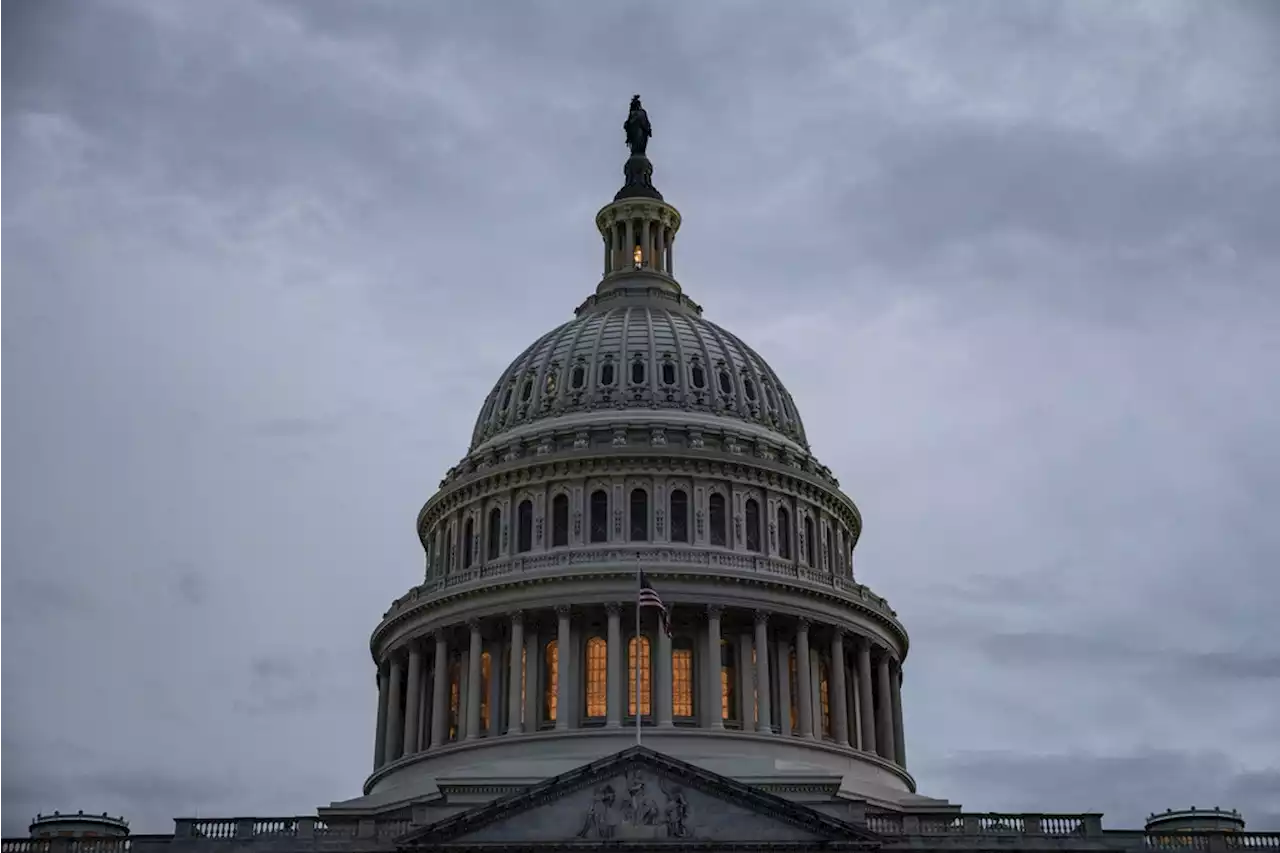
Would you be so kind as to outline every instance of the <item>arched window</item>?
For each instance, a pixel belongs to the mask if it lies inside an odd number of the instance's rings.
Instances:
[[[634,488],[630,494],[630,541],[646,541],[650,540],[648,494],[646,490],[639,488]]]
[[[651,716],[651,682],[650,673],[651,667],[650,646],[648,637],[642,635],[639,639],[640,695],[640,705],[643,716],[647,717]],[[627,690],[629,715],[634,717],[636,713],[636,694],[637,638],[633,636],[628,643],[628,685]]]
[[[806,563],[811,567],[816,567],[815,533],[814,524],[811,516],[806,515],[804,519],[805,550],[806,554]]]
[[[700,365],[696,363],[691,366],[691,382],[695,389],[702,389],[706,387],[706,378],[704,368]]]
[[[445,569],[447,573],[451,574],[455,567],[454,559],[455,555],[455,537],[456,529],[451,527],[447,530],[446,539],[446,564]]]
[[[745,530],[746,547],[748,551],[761,552],[760,510],[758,501],[754,498],[749,498],[745,503],[744,511],[746,531]]]
[[[669,507],[671,538],[671,542],[682,542],[687,543],[689,539],[689,519],[688,494],[682,489],[673,489],[669,496]]]
[[[819,683],[820,705],[821,735],[824,739],[832,737],[830,706],[830,684],[828,660],[821,658],[819,662]]]
[[[687,638],[678,638],[673,640],[672,655],[672,685],[673,719],[692,719],[695,715],[695,700],[693,654],[693,642]]]
[[[777,511],[778,549],[779,556],[783,559],[791,559],[792,555],[791,550],[791,524],[789,511],[784,507],[779,507]]]
[[[558,702],[558,649],[556,640],[549,640],[545,646],[544,659],[543,684],[545,685],[543,699],[543,720],[548,723],[553,723],[557,720]]]
[[[569,497],[562,493],[556,495],[552,500],[552,547],[568,546],[569,536]]]
[[[836,568],[835,563],[834,532],[828,527],[824,528],[826,535],[826,541],[825,545],[827,570],[834,573]]]
[[[606,639],[595,635],[586,642],[586,718],[604,718],[607,712],[607,664],[608,656]]]
[[[493,507],[489,512],[488,518],[487,541],[487,559],[492,560],[498,559],[500,555],[501,533],[501,508]]]
[[[726,510],[726,499],[722,494],[714,493],[709,496],[709,510],[710,544],[718,546],[725,546],[727,537]]]
[[[607,542],[609,529],[608,506],[609,501],[607,492],[601,489],[593,492],[590,498],[590,539],[591,543]]]
[[[491,710],[489,705],[490,681],[492,669],[492,657],[490,652],[484,650],[481,657],[481,668],[480,727],[482,732],[488,732],[490,728],[490,718]]]
[[[531,500],[526,499],[519,504],[517,512],[517,551],[521,553],[532,551],[533,521],[533,505]]]
[[[464,526],[463,541],[463,552],[462,557],[464,570],[470,568],[472,564],[473,547],[474,537],[474,522],[472,518],[468,517],[465,522]]]
[[[721,712],[723,721],[736,718],[737,700],[735,685],[736,675],[733,649],[727,640],[721,639]]]

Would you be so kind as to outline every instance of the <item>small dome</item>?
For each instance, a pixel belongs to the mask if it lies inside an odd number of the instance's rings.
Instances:
[[[509,365],[486,399],[472,434],[471,450],[506,432],[542,420],[593,410],[649,410],[678,409],[749,422],[763,427],[808,449],[804,428],[794,402],[776,374],[758,354],[731,333],[702,317],[686,303],[667,306],[653,300],[582,311],[578,317],[541,336]]]

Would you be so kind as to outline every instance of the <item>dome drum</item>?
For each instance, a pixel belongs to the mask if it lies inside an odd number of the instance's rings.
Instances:
[[[761,593],[757,600],[703,591],[709,601],[687,601],[680,586],[662,578],[673,599],[669,634],[648,614],[637,635],[625,582],[614,582],[610,591],[574,582],[538,602],[524,595],[520,607],[488,595],[477,610],[444,615],[388,647],[379,658],[379,680],[391,702],[379,709],[379,756],[365,793],[405,784],[407,776],[424,773],[435,776],[454,763],[528,761],[538,742],[576,734],[633,736],[637,707],[647,736],[667,737],[669,754],[691,758],[746,748],[771,761],[798,762],[868,775],[897,790],[913,791],[901,735],[901,648],[883,635],[796,613],[765,610],[771,598]],[[591,742],[579,748],[597,750],[608,744]],[[558,767],[550,764],[539,772],[555,776]]]

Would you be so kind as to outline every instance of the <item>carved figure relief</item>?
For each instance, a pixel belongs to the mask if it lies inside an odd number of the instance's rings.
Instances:
[[[625,790],[621,797],[612,782],[598,786],[576,837],[582,839],[651,839],[692,837],[689,803],[681,786],[657,778],[657,791],[652,787],[642,772],[635,768],[628,771],[623,782]]]

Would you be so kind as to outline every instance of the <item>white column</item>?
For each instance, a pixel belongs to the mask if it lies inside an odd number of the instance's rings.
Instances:
[[[540,725],[542,663],[541,652],[541,643],[537,623],[528,625],[525,641],[524,688],[525,693],[524,714],[525,731],[536,732]]]
[[[738,662],[736,691],[739,697],[738,714],[742,732],[754,730],[755,720],[753,646],[752,634],[744,631],[738,635],[736,646]]]
[[[757,610],[755,614],[755,645],[757,716],[757,732],[770,733],[772,729],[772,721],[769,670],[770,647],[768,641],[768,612]]]
[[[571,642],[570,608],[566,604],[555,607],[558,620],[557,649],[557,702],[555,728],[559,730],[569,730],[572,711],[571,686],[569,669]]]
[[[792,702],[790,692],[790,644],[788,640],[779,638],[776,643],[776,675],[779,699],[777,713],[779,732],[782,736],[792,736],[791,720]]]
[[[404,721],[403,744],[404,754],[409,755],[417,753],[419,749],[418,741],[421,688],[422,653],[419,645],[415,642],[410,649],[408,659],[408,675],[406,693],[406,708]]]
[[[374,769],[375,771],[382,765],[385,751],[386,734],[389,699],[388,694],[389,688],[388,668],[385,663],[378,668],[376,679],[378,694],[375,741]]]
[[[845,660],[842,630],[837,627],[833,631],[831,642],[829,674],[829,696],[831,704],[831,714],[832,734],[837,745],[849,746],[847,697],[845,679]]]
[[[707,665],[704,669],[706,677],[704,687],[706,697],[708,717],[708,727],[712,729],[724,730],[721,697],[721,678],[722,668],[721,645],[721,615],[724,609],[719,605],[708,605],[707,610]]]
[[[887,651],[882,651],[877,662],[877,675],[878,687],[876,723],[879,745],[879,754],[890,761],[895,761],[890,667]]]
[[[814,738],[811,666],[809,639],[809,622],[802,618],[798,623],[795,641],[796,649],[796,691],[797,695],[799,736],[810,739]]]
[[[521,702],[524,671],[522,665],[522,655],[524,651],[524,630],[523,615],[521,611],[514,611],[510,617],[511,633],[508,684],[508,712],[507,735],[519,734],[522,730],[521,718],[523,709]]]
[[[654,266],[654,260],[652,250],[652,244],[650,238],[650,223],[647,219],[642,222],[641,234],[642,256],[642,262],[644,266],[650,268]]]
[[[390,659],[389,674],[388,709],[387,733],[384,754],[384,763],[389,763],[399,758],[401,754],[403,727],[403,697],[401,684],[402,676],[402,666],[398,653]]]
[[[611,729],[620,727],[623,714],[625,673],[623,664],[624,654],[621,626],[621,606],[617,602],[606,604],[607,620],[607,654],[606,709],[607,717],[606,726]]]
[[[430,748],[438,748],[445,745],[448,733],[449,675],[448,646],[444,632],[437,632],[435,639],[434,667],[433,676],[434,685],[432,697],[433,707],[431,719],[431,727]]]
[[[483,645],[480,623],[474,619],[468,622],[470,633],[468,668],[466,723],[466,740],[472,740],[481,737],[480,721],[482,681],[481,672]]]
[[[900,661],[893,660],[891,676],[891,699],[894,733],[895,761],[902,767],[906,767],[905,752],[905,735],[903,727],[901,692],[902,673]]]
[[[673,684],[672,661],[672,638],[659,626],[656,635],[657,661],[656,659],[654,692],[657,705],[655,715],[657,727],[673,727]],[[673,616],[669,606],[669,619]]]
[[[495,640],[487,644],[490,656],[490,665],[488,691],[489,722],[487,735],[493,737],[499,736],[502,732],[502,690],[502,641]]]
[[[874,753],[878,752],[873,686],[873,674],[870,653],[870,641],[866,638],[860,636],[857,647],[857,672],[860,709],[861,736],[860,747],[863,751]]]

